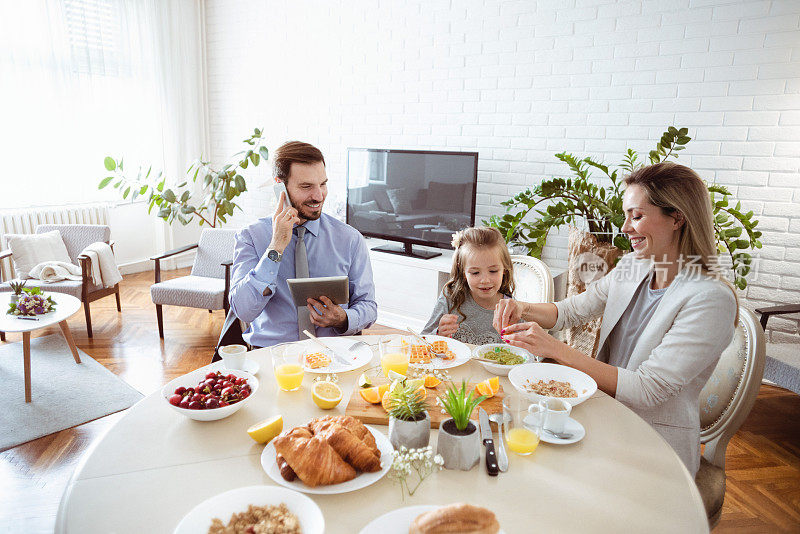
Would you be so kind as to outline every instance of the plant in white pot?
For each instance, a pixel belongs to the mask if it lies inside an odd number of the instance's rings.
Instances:
[[[427,408],[426,395],[421,380],[404,379],[394,382],[387,394],[388,398],[386,403],[389,415],[389,439],[394,448],[398,451],[402,445],[409,449],[422,448],[427,446],[429,442],[431,423]]]
[[[26,280],[13,280],[8,283],[13,293],[12,294],[9,302],[18,302],[23,293],[23,290],[27,282]]]
[[[440,424],[437,445],[437,453],[443,457],[445,469],[452,469],[469,470],[479,462],[481,442],[477,426],[470,421],[470,416],[476,407],[488,397],[484,396],[475,396],[472,389],[468,388],[466,381],[462,381],[460,387],[454,384],[450,384],[446,391],[437,401],[451,417]]]

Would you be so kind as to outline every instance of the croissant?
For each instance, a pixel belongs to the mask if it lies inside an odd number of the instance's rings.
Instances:
[[[341,425],[348,429],[357,437],[363,441],[379,459],[381,454],[376,444],[375,439],[371,432],[358,420],[350,416],[338,415],[340,416],[327,416],[311,420],[307,425],[313,432],[317,432],[316,428],[327,423],[336,423]]]
[[[277,453],[276,458],[276,462],[279,469],[281,475],[285,480],[290,482],[296,480],[297,476],[283,456]]]
[[[315,427],[315,435],[323,438],[343,459],[357,470],[365,472],[375,472],[381,470],[380,459],[365,443],[349,430],[343,426],[336,423],[329,422],[320,424]]]
[[[321,436],[307,437],[303,434],[309,433],[307,429],[300,427],[300,432],[295,433],[296,428],[284,435],[275,438],[274,445],[278,454],[282,455],[291,468],[302,482],[311,487],[342,483],[357,477],[355,469],[341,458],[331,446]]]
[[[496,534],[499,530],[499,524],[494,513],[487,509],[463,503],[457,503],[425,513],[417,517],[409,529],[409,534],[446,534],[450,533],[469,534]]]

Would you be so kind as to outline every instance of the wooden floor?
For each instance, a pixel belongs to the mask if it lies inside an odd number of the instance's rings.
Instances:
[[[69,322],[78,347],[144,394],[152,393],[172,378],[208,363],[224,318],[221,310],[210,314],[205,310],[164,307],[165,341],[159,339],[156,326],[155,311],[149,296],[152,272],[126,276],[122,284],[122,313],[117,313],[113,296],[92,303],[94,339],[87,338],[82,312],[76,314]],[[727,491],[722,518],[714,533],[741,532],[800,532],[800,396],[772,386],[762,386],[752,413],[728,446],[727,461]],[[17,446],[0,454],[0,532],[52,532],[61,495],[74,469],[81,457],[122,414],[115,414]],[[35,332],[34,336],[59,333],[58,327]],[[188,273],[184,271],[165,272],[164,279]],[[8,334],[7,343],[20,341],[20,335]],[[366,333],[381,333],[392,329],[376,327]]]

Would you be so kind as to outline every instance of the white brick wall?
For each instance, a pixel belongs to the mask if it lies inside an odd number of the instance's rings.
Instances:
[[[271,149],[293,137],[318,145],[326,155],[331,186],[328,209],[343,205],[345,157],[347,146],[468,150],[480,152],[477,219],[504,212],[499,202],[548,176],[566,174],[566,168],[552,156],[564,149],[617,163],[628,146],[645,154],[668,124],[688,128],[693,139],[679,161],[696,169],[705,179],[728,185],[764,222],[762,271],[742,296],[749,307],[800,301],[800,4],[795,0],[648,0],[628,2],[610,0],[468,1],[434,0],[377,1],[373,0],[265,2],[257,0],[206,0],[209,113],[213,161],[220,161],[239,149],[238,143],[252,127],[263,126]],[[256,187],[268,174],[265,166],[250,174],[251,193],[244,199],[245,212],[235,220],[241,224],[271,211],[269,190]],[[557,268],[566,265],[566,232],[551,236],[544,258]],[[798,331],[798,320],[775,321],[778,338]]]

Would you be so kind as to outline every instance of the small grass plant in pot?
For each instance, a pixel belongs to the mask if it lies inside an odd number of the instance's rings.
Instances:
[[[424,385],[424,379],[405,379],[395,381],[387,392],[386,407],[389,414],[389,438],[392,445],[398,451],[401,446],[410,449],[418,449],[426,447],[429,442],[431,423],[428,413],[427,396]]]
[[[437,453],[443,457],[445,469],[469,470],[477,464],[480,458],[480,447],[481,443],[477,426],[470,420],[470,416],[476,407],[488,397],[475,395],[473,388],[468,387],[466,381],[462,381],[460,386],[450,384],[444,394],[437,399],[437,404],[441,405],[451,418],[443,421],[439,429],[437,448]]]
[[[9,282],[10,289],[12,290],[12,294],[10,300],[11,303],[17,303],[22,295],[23,294],[23,290],[27,282],[26,280],[13,280]]]

